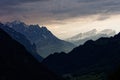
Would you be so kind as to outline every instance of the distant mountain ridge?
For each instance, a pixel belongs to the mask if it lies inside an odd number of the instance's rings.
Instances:
[[[70,52],[67,54],[63,52],[61,53],[56,53],[51,55],[44,59],[42,63],[46,64],[50,69],[59,74],[71,74],[78,73],[83,74],[81,73],[96,72],[94,71],[99,72],[107,72],[105,73],[112,71],[112,69],[114,69],[120,65],[120,33],[114,36],[115,37],[105,38],[101,38],[95,41],[91,40],[89,40],[83,45],[81,45],[75,48]]]
[[[49,70],[34,58],[25,48],[25,47],[10,37],[4,30],[0,28],[0,80],[62,80],[59,77]],[[4,25],[0,23],[0,26],[2,26]]]
[[[78,46],[81,44],[82,45],[83,44],[88,40],[96,40],[102,37],[110,37],[115,35],[117,33],[113,30],[109,29],[105,29],[99,32],[95,29],[89,31],[88,32],[82,33],[80,33],[70,38],[66,39],[66,41],[70,42]]]
[[[17,32],[21,33],[22,34],[33,44],[33,42],[36,46],[37,53],[40,53],[41,56],[45,57],[52,53],[57,52],[61,52],[63,51],[68,52],[72,50],[75,46],[73,44],[59,39],[50,32],[47,28],[42,26],[41,28],[39,25],[27,25],[23,22],[19,21],[12,21],[14,22],[9,22],[4,25],[6,25],[13,29]]]

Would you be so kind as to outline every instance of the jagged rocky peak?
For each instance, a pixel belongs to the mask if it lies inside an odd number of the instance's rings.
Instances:
[[[19,20],[15,20],[11,22],[7,22],[4,24],[11,25],[20,25],[18,24],[27,25],[25,23]]]
[[[41,26],[41,29],[48,30],[45,26]]]
[[[32,33],[32,36],[35,32],[35,34],[38,33],[39,34],[40,33],[41,34],[43,32],[48,32],[49,30],[45,27],[42,26],[42,27],[37,24],[31,24],[29,25],[19,20],[15,20],[15,21],[5,23],[5,25],[9,26],[10,27],[16,31],[26,35],[26,36],[29,35],[30,35],[29,32]]]
[[[36,31],[40,30],[40,26],[38,24],[36,25],[29,25],[28,30]]]
[[[67,52],[73,49],[73,47],[75,47],[73,44],[65,41],[61,40],[58,38],[53,34],[52,33],[52,32],[48,30],[45,26],[39,26],[38,24],[36,25],[28,25],[24,23],[23,23],[20,21],[14,21],[16,22],[11,22],[8,24],[10,25],[6,24],[10,27],[17,32],[18,32],[25,36],[32,44],[35,43],[37,52],[38,53],[42,56],[45,57],[52,53],[56,52],[60,52],[62,51]]]
[[[14,23],[18,24],[25,23],[19,20],[16,20],[11,23]]]
[[[37,24],[35,25],[31,24],[28,26],[32,28],[33,27],[39,28],[40,26]]]
[[[12,27],[17,26],[18,26],[18,25],[25,28],[33,29],[34,31],[34,29],[37,30],[37,29],[48,30],[45,26],[39,26],[39,24],[31,24],[29,25],[19,20],[16,20],[11,22],[7,22],[4,24]]]

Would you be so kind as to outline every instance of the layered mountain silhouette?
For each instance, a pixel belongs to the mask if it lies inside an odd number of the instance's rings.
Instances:
[[[105,38],[101,38],[95,41],[91,40],[87,41],[84,45],[80,45],[79,47],[75,48],[70,52],[67,54],[63,52],[61,53],[56,53],[49,56],[45,59],[43,61],[44,65],[45,64],[51,69],[55,72],[60,74],[79,73],[85,73],[95,71],[108,72],[115,68],[116,66],[120,65],[120,33],[114,36],[115,37]]]
[[[54,73],[50,71],[44,66],[35,59],[25,48],[25,47],[10,37],[6,32],[1,29],[0,30],[0,80],[59,80],[59,77],[54,74]],[[0,24],[0,26],[3,26],[3,24]]]
[[[45,57],[52,53],[57,52],[62,52],[60,51],[68,52],[74,48],[75,46],[73,44],[59,39],[55,36],[45,27],[41,27],[38,25],[27,25],[23,22],[17,21],[12,21],[14,22],[9,22],[4,25],[6,25],[15,30],[15,31],[20,33],[24,35],[31,43],[36,45],[36,49],[39,54],[44,57]]]
[[[24,46],[36,59],[41,62],[43,59],[40,55],[37,54],[39,53],[37,53],[35,44],[33,44],[22,34],[18,32],[17,32],[11,28],[6,25],[1,24],[0,27],[2,29],[7,33],[14,39],[23,45],[24,45]]]
[[[80,33],[70,38],[66,39],[66,41],[70,42],[78,46],[81,44],[84,44],[86,41],[91,40],[96,40],[102,37],[110,37],[115,35],[117,33],[113,30],[109,29],[105,29],[99,32],[95,29],[89,31],[88,32],[82,33]]]

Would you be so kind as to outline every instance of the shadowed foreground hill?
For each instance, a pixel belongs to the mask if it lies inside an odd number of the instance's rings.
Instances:
[[[120,32],[119,34],[114,36],[115,37],[107,38],[101,38],[95,41],[90,40],[85,43],[85,44],[78,47],[74,49],[69,53],[68,54],[64,53],[56,53],[47,57],[47,58],[43,60],[43,63],[47,65],[51,69],[57,73],[61,74],[76,73],[81,73],[79,74],[83,73],[96,72],[94,71],[101,72],[107,72],[111,71],[111,70],[116,68],[116,66],[120,65]]]
[[[29,52],[27,52],[23,46],[14,40],[5,32],[1,29],[0,30],[0,80],[59,80],[57,76],[53,73],[50,71],[35,59],[34,58]]]
[[[108,79],[109,80],[120,80],[120,65],[119,68],[116,69],[110,73],[109,72]]]

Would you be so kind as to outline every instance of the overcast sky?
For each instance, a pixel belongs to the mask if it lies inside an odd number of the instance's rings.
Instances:
[[[120,31],[120,0],[0,0],[0,21],[4,22],[8,21],[19,20],[23,21],[29,24],[35,24],[44,25],[48,27],[54,34],[60,38],[66,38],[74,35],[81,32],[85,32],[87,31],[95,28],[99,30],[106,29],[115,29],[117,32]]]

